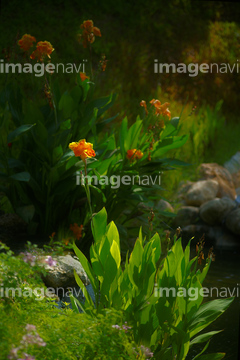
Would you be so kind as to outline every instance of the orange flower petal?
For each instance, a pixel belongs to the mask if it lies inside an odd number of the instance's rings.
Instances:
[[[101,33],[99,28],[95,27],[93,27],[93,33],[96,37],[97,36],[101,37]]]
[[[33,42],[36,42],[36,38],[30,35],[30,34],[27,34],[23,35],[21,39],[18,42],[18,44],[22,50],[26,51],[26,52],[33,46]]]
[[[76,157],[81,157],[81,159],[85,161],[86,157],[87,158],[95,157],[96,155],[94,149],[93,151],[93,146],[91,143],[87,143],[85,139],[81,139],[83,140],[79,140],[79,142],[73,142],[69,144],[69,148],[73,151]]]
[[[143,153],[139,150],[133,149],[131,149],[127,151],[126,157],[131,161],[133,161],[137,159],[141,159],[143,157]]]
[[[85,76],[87,75],[83,72],[80,72],[80,77],[82,81],[87,80],[85,79],[89,79],[89,76]]]

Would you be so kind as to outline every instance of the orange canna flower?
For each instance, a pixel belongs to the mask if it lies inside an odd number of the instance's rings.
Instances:
[[[161,102],[160,101],[156,99],[153,99],[149,102],[156,107],[156,108],[160,106],[161,104]]]
[[[127,151],[127,155],[126,155],[129,160],[133,160],[134,155],[136,151],[136,149],[132,149]]]
[[[26,51],[26,52],[33,46],[33,42],[36,42],[36,38],[30,35],[30,34],[27,34],[23,35],[21,39],[18,42],[18,44],[22,50]]]
[[[140,106],[141,106],[145,108],[147,107],[146,103],[147,102],[143,100],[140,102]]]
[[[146,106],[146,101],[142,100],[140,103],[140,106],[144,107],[146,114],[147,115],[148,115],[147,104]]]
[[[48,237],[50,238],[54,238],[54,237],[56,234],[56,232],[54,232]]]
[[[96,27],[95,28],[92,20],[88,20],[83,22],[83,24],[79,27],[83,29],[83,33],[80,37],[81,40],[82,38],[83,47],[86,48],[88,43],[93,43],[95,40],[95,36],[97,36],[101,37],[101,33],[99,28]]]
[[[89,79],[89,76],[85,76],[87,75],[83,72],[80,72],[80,77],[82,81],[86,81],[84,80]]]
[[[96,155],[94,150],[93,149],[93,144],[89,143],[87,143],[85,139],[82,139],[77,142],[73,142],[69,144],[69,148],[74,152],[75,156],[80,157],[84,161],[88,158],[95,157]]]
[[[94,25],[93,26],[93,21],[91,20],[86,20],[88,21],[84,21],[83,24],[80,25],[80,28],[84,29],[90,33],[92,32]]]
[[[141,159],[143,157],[143,153],[139,150],[138,149],[135,153],[135,156],[137,159]]]
[[[126,157],[131,161],[138,160],[136,159],[141,159],[143,157],[143,153],[139,150],[133,149],[131,149],[127,151],[127,153]]]
[[[50,59],[50,55],[54,50],[50,42],[46,41],[41,41],[37,43],[37,46],[35,52],[34,50],[30,57],[32,59],[37,59],[37,61],[43,61],[45,56],[48,56]]]
[[[166,102],[162,106],[160,101],[156,99],[152,99],[150,102],[156,109],[155,115],[156,113],[157,117],[158,115],[169,116],[167,117],[171,118],[171,113],[168,108],[168,107],[170,104]]]
[[[72,226],[72,224],[70,225],[70,229],[73,233],[77,240],[79,240],[82,236],[83,225],[78,226],[77,222],[76,224],[75,222]]]
[[[101,37],[101,33],[99,28],[95,27],[93,27],[93,33],[96,37],[97,36]]]

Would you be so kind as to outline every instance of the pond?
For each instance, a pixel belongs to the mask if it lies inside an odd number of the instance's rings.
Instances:
[[[213,323],[205,329],[205,331],[224,330],[221,333],[214,335],[207,350],[208,353],[219,352],[226,352],[225,360],[238,360],[240,355],[239,351],[240,309],[240,249],[239,247],[235,249],[215,249],[216,259],[211,265],[207,276],[203,284],[203,287],[212,288],[212,297],[207,297],[203,300],[208,301],[212,299],[220,298],[221,295],[224,296],[225,287],[227,290],[227,297],[231,297],[231,294],[236,295],[235,299],[226,312],[222,315]],[[202,347],[195,347],[195,349],[191,351],[187,359],[192,359]]]

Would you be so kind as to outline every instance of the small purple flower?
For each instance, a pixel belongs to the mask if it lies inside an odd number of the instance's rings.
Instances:
[[[113,328],[115,328],[119,330],[124,330],[125,332],[126,334],[130,328],[131,330],[131,327],[126,325],[122,325],[122,327],[121,327],[118,325],[112,325]],[[124,323],[127,324],[127,322]]]
[[[32,356],[25,353],[24,354],[25,358],[23,359],[24,358],[18,359],[16,360],[35,360],[35,357]]]
[[[36,331],[36,326],[31,324],[27,324],[26,326],[26,330],[29,331]]]
[[[21,253],[24,255],[23,260],[24,262],[28,263],[32,266],[34,266],[36,261],[36,256],[28,252],[24,253]]]
[[[57,262],[54,260],[53,259],[51,256],[47,256],[46,260],[45,261],[47,264],[48,265],[51,267],[54,266],[56,266]]]
[[[141,350],[144,354],[146,357],[153,357],[154,354],[152,353],[150,349],[142,345],[141,346]],[[145,360],[150,360],[148,359],[147,359]]]
[[[120,326],[118,325],[112,325],[112,328],[117,328],[115,329],[121,330]]]
[[[17,355],[19,348],[12,348],[9,355],[8,354],[8,359],[13,360],[11,359],[16,359],[17,357]]]
[[[127,331],[131,329],[131,327],[126,325],[122,325],[122,329],[126,332],[125,333],[129,332]]]
[[[46,344],[36,331],[36,326],[31,324],[27,324],[25,329],[27,333],[26,334],[22,336],[22,339],[18,348],[13,348],[10,352],[9,356],[8,357],[9,360],[35,360],[35,357],[32,356],[25,353],[23,353],[24,359],[23,358],[19,358],[18,351],[20,350],[22,354],[23,349],[28,348],[29,345],[46,346]]]

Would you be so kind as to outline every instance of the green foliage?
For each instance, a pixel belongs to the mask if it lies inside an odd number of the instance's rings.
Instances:
[[[161,241],[157,233],[147,242],[143,238],[141,228],[131,255],[126,257],[125,265],[121,266],[121,256],[119,234],[114,222],[107,224],[107,214],[104,208],[93,217],[92,228],[95,243],[91,246],[90,253],[91,265],[81,251],[74,245],[74,249],[90,280],[95,294],[95,304],[90,297],[84,285],[75,272],[75,277],[86,298],[84,305],[80,304],[72,295],[71,299],[73,307],[78,313],[78,304],[87,313],[94,317],[106,308],[123,309],[126,320],[133,328],[134,338],[137,343],[141,343],[153,349],[157,358],[166,359],[185,359],[191,346],[198,343],[206,342],[208,346],[210,337],[216,333],[197,334],[204,329],[222,314],[232,302],[233,298],[216,300],[203,304],[202,284],[207,274],[211,261],[211,255],[202,271],[197,270],[198,256],[190,260],[190,241],[184,251],[180,239],[175,239],[174,244],[165,257],[161,261]]]
[[[149,197],[157,190],[162,190],[161,186],[149,183],[149,176],[156,178],[162,170],[169,170],[185,164],[175,159],[161,157],[167,152],[182,147],[188,139],[187,135],[178,135],[179,129],[179,117],[168,120],[163,116],[157,116],[153,105],[147,117],[142,120],[138,117],[130,127],[126,116],[122,122],[119,136],[107,134],[105,126],[115,118],[103,119],[104,114],[114,103],[116,95],[112,95],[93,100],[94,84],[87,80],[82,81],[78,75],[76,85],[71,91],[67,91],[62,94],[56,81],[52,85],[50,95],[51,99],[49,105],[39,106],[22,95],[19,88],[12,84],[8,84],[1,96],[1,101],[3,110],[0,125],[2,133],[0,159],[2,189],[9,199],[14,210],[29,224],[28,229],[30,233],[34,233],[38,229],[44,234],[50,234],[61,223],[69,224],[76,201],[84,199],[84,189],[76,183],[77,175],[82,171],[86,174],[85,163],[74,156],[73,152],[68,147],[69,142],[76,141],[80,138],[86,138],[93,143],[98,158],[87,160],[88,176],[107,177],[108,183],[100,187],[90,185],[93,211],[97,212],[105,205],[110,218],[120,224],[127,219],[123,217],[119,219],[126,207],[126,202],[130,211],[135,211],[139,202],[148,201]],[[130,181],[130,184],[120,184],[120,180],[126,175],[138,179],[142,176],[148,177],[145,187],[136,181]],[[126,158],[127,150],[137,149],[142,151],[143,157],[135,161]],[[86,207],[86,212],[82,211],[81,222],[84,226],[88,223],[91,215]],[[110,178],[117,179],[117,184],[109,183]],[[11,116],[12,121],[5,120]]]
[[[87,171],[89,177],[93,176],[92,180],[88,181],[92,195],[91,203],[94,212],[98,211],[105,205],[110,219],[115,221],[118,227],[128,221],[130,212],[132,218],[137,211],[139,203],[152,201],[159,198],[159,191],[163,190],[159,183],[159,174],[165,170],[170,170],[189,165],[174,158],[163,157],[168,151],[182,147],[186,142],[189,136],[185,135],[178,136],[179,128],[179,117],[168,120],[162,116],[157,117],[153,108],[152,108],[149,115],[142,120],[138,117],[133,124],[129,126],[127,117],[123,118],[118,136],[106,134],[104,138],[100,140],[96,146],[98,156],[96,161],[89,161]],[[143,154],[142,158],[135,161],[127,158],[127,152],[132,149],[139,149]],[[162,127],[153,128],[154,124],[160,122]],[[129,214],[123,214],[127,207]]]
[[[15,84],[9,84],[1,97],[4,110],[0,119],[1,137],[0,165],[2,170],[0,174],[3,184],[1,188],[10,200],[15,211],[24,218],[24,213],[28,209],[27,222],[32,233],[39,224],[43,232],[48,235],[55,227],[57,223],[64,219],[67,207],[70,212],[81,187],[75,187],[74,177],[78,160],[71,156],[71,152],[68,148],[69,141],[82,137],[89,137],[91,132],[96,137],[96,128],[103,114],[113,103],[115,99],[115,95],[95,100],[86,100],[90,86],[87,81],[81,81],[79,76],[78,85],[73,88],[71,92],[66,92],[59,97],[60,92],[56,82],[53,86],[52,101],[53,109],[46,105],[39,108],[32,102],[23,97]],[[8,121],[9,112],[12,116],[13,124]],[[9,126],[14,126],[14,130],[10,132]]]
[[[0,242],[0,284],[3,290],[7,288],[18,288],[23,292],[26,286],[36,286],[42,284],[41,274],[45,274],[45,269],[38,265],[30,267],[28,263],[23,261],[23,257],[17,257],[13,256],[13,252],[6,246]],[[16,296],[19,296],[19,292],[16,290]]]
[[[0,359],[6,360],[12,349],[19,348],[18,353],[18,358],[25,353],[34,356],[36,360],[57,360],[70,359],[74,360],[85,359],[136,359],[137,354],[139,354],[139,359],[146,359],[141,349],[133,342],[131,330],[124,330],[122,313],[112,310],[107,310],[97,317],[92,318],[84,314],[77,315],[71,309],[58,309],[54,299],[44,296],[37,296],[40,290],[47,294],[47,290],[41,279],[40,274],[44,272],[41,266],[32,266],[28,263],[24,262],[20,255],[17,257],[2,243],[0,257],[0,310],[1,314],[0,327]],[[36,331],[46,344],[45,346],[39,346],[27,341],[25,336],[31,336],[30,332],[26,328],[29,324],[36,326]],[[25,290],[28,289],[28,295],[23,296]],[[13,289],[7,293],[6,288]],[[117,328],[111,327],[118,324]]]
[[[119,330],[112,327],[114,325],[122,326],[121,313],[113,310],[106,310],[104,315],[100,315],[96,318],[92,318],[84,314],[77,315],[68,309],[58,310],[52,302],[44,300],[42,301],[29,303],[25,305],[20,303],[14,303],[6,306],[1,301],[0,306],[1,311],[0,334],[1,339],[0,348],[0,360],[6,360],[11,350],[19,347],[21,341],[23,337],[27,333],[25,329],[27,324],[35,325],[39,335],[46,344],[45,346],[29,345],[25,342],[18,352],[19,356],[26,352],[37,360],[60,360],[69,359],[73,360],[88,359],[135,359],[139,353],[138,359],[142,360],[146,359],[140,347],[136,345],[132,339],[131,330],[127,333],[123,330]]]

